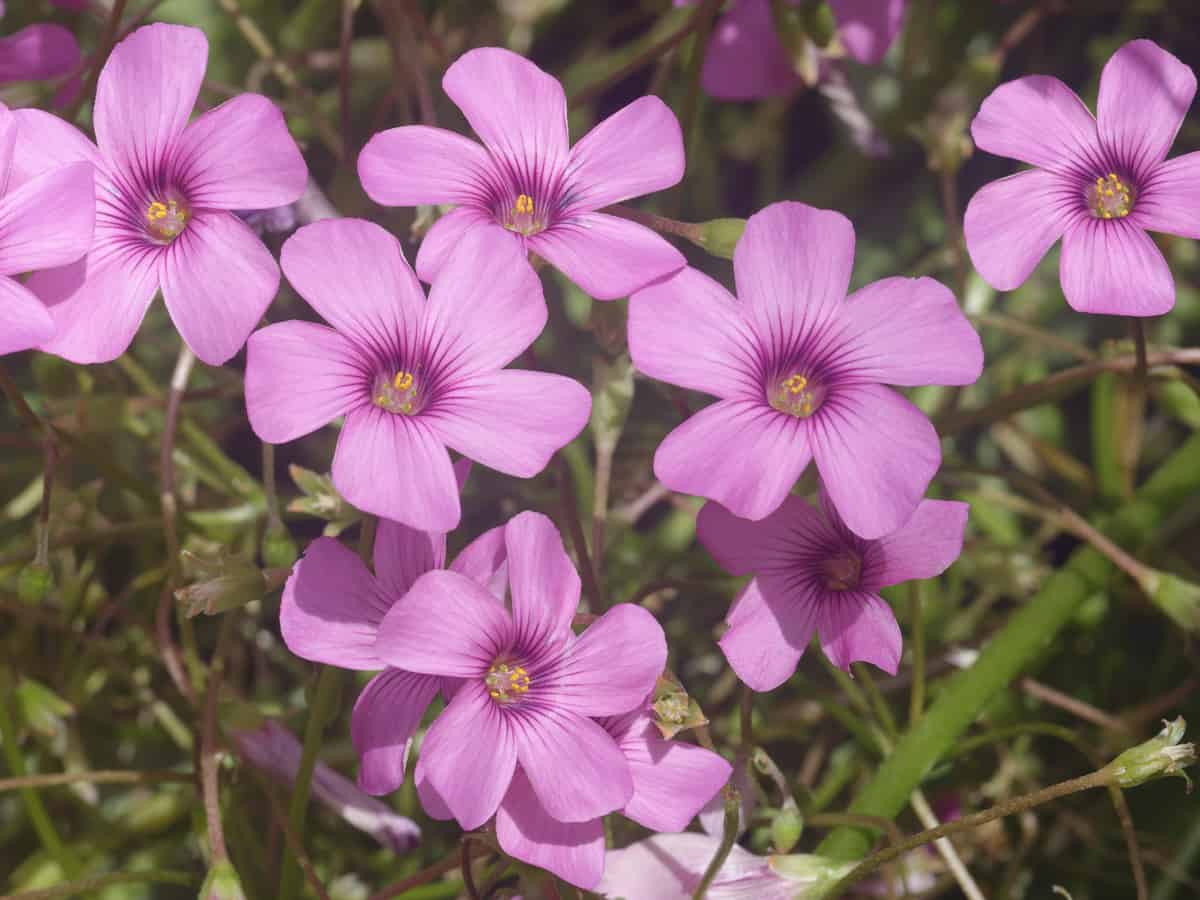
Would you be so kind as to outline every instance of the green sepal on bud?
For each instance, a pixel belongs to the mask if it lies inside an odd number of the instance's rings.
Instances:
[[[222,860],[211,867],[199,893],[198,900],[245,900],[245,894],[235,868],[228,860]]]
[[[252,601],[262,599],[266,591],[266,580],[262,571],[251,560],[221,549],[215,557],[203,557],[186,550],[180,553],[185,575],[194,582],[175,592],[176,600],[186,605],[186,615],[191,618],[201,614],[212,615],[244,606]]]
[[[772,845],[777,853],[789,853],[799,841],[804,828],[804,818],[794,801],[789,797],[783,808],[776,813],[771,822],[771,835]]]
[[[37,604],[43,601],[54,587],[54,579],[50,568],[44,564],[33,562],[24,567],[20,572],[17,579],[17,593],[20,600],[28,604]]]
[[[272,568],[291,569],[298,557],[298,547],[284,524],[278,519],[269,524],[264,533],[261,550],[263,560],[266,566]]]
[[[855,867],[856,862],[843,862],[815,854],[772,855],[768,860],[769,867],[776,874],[805,888],[803,892],[796,895],[811,900],[821,897],[835,884]]]
[[[1186,631],[1193,632],[1200,630],[1200,586],[1170,573],[1149,569],[1139,580],[1139,584],[1146,595],[1158,608],[1177,624]]]
[[[1190,793],[1191,783],[1183,768],[1196,762],[1196,749],[1193,743],[1180,743],[1186,729],[1186,722],[1181,716],[1171,721],[1164,720],[1164,728],[1153,738],[1122,753],[1108,765],[1116,784],[1123,788],[1134,787],[1159,778],[1177,775],[1185,779]]]
[[[289,474],[303,495],[289,503],[288,510],[324,519],[328,522],[323,531],[325,536],[334,537],[361,519],[361,513],[342,498],[334,486],[330,474],[323,475],[293,464],[289,468]]]
[[[746,227],[746,220],[739,218],[716,218],[696,225],[697,235],[689,239],[712,255],[726,259],[732,259],[735,248]]]
[[[708,721],[698,703],[690,697],[678,679],[671,672],[665,672],[658,680],[655,687],[652,704],[655,714],[655,723],[664,739],[671,739],[683,730],[706,725]]]

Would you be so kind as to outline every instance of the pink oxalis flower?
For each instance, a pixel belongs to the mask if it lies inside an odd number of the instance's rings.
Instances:
[[[0,103],[0,355],[37,347],[54,336],[54,323],[44,305],[31,291],[12,276],[72,262],[86,253],[92,239],[95,208],[92,165],[85,163],[73,163],[48,167],[34,176],[15,171],[13,160],[19,126],[16,115]]]
[[[446,71],[442,87],[463,112],[483,145],[450,131],[423,126],[398,127],[373,136],[357,161],[359,176],[368,195],[383,205],[454,204],[456,208],[435,223],[421,244],[416,261],[417,274],[428,283],[433,281],[466,233],[480,229],[495,230],[553,264],[590,295],[598,299],[622,298],[637,288],[684,267],[684,257],[658,234],[629,220],[598,212],[600,208],[679,183],[685,169],[681,130],[671,110],[656,96],[641,97],[599,124],[572,148],[569,143],[565,94],[559,82],[525,58],[500,48],[478,48],[465,53]]]
[[[613,607],[577,637],[570,627],[580,596],[580,580],[553,525],[545,516],[527,511],[510,520],[504,529],[511,609],[476,581],[452,571],[433,571],[419,577],[402,601],[390,607],[379,628],[374,651],[388,665],[459,682],[451,700],[427,731],[415,772],[424,809],[434,817],[454,817],[464,829],[475,829],[495,815],[498,841],[516,855],[534,857],[581,887],[596,883],[604,837],[580,826],[635,802],[636,782],[629,759],[617,741],[637,726],[609,723],[616,736],[595,718],[640,712],[666,662],[666,638],[651,613],[626,603]]]
[[[85,160],[96,167],[96,225],[88,257],[75,265],[36,274],[28,285],[47,305],[58,330],[40,349],[82,364],[112,360],[126,350],[160,287],[168,310],[185,343],[207,364],[222,364],[238,351],[272,299],[280,282],[277,263],[256,235],[231,210],[279,206],[296,200],[304,191],[308,170],[279,110],[264,96],[244,93],[188,122],[205,73],[208,45],[202,30],[155,23],[139,29],[115,47],[99,77],[94,113],[97,147],[64,121],[39,110],[17,110],[21,134],[17,149],[18,166],[35,170],[66,161]]]
[[[1174,306],[1175,285],[1166,261],[1147,230],[1200,239],[1200,152],[1165,159],[1196,93],[1194,71],[1150,40],[1135,40],[1122,46],[1106,64],[1101,75],[1096,117],[1070,88],[1054,77],[1027,76],[1000,86],[984,101],[972,125],[972,136],[980,149],[1031,164],[1034,168],[991,183],[976,193],[968,205],[963,226],[971,259],[982,276],[997,290],[1013,290],[1023,283],[1049,249],[1061,238],[1060,282],[1069,305],[1080,312],[1135,316],[1160,315]]]
[[[426,298],[396,239],[377,224],[357,219],[335,219],[304,226],[284,244],[280,260],[290,283],[331,326],[293,320],[260,329],[248,342],[245,392],[250,424],[262,440],[279,444],[310,433],[338,416],[346,416],[332,463],[333,483],[347,500],[360,509],[425,530],[448,532],[458,523],[461,512],[448,447],[477,462],[517,477],[532,477],[543,469],[552,455],[581,431],[590,414],[590,396],[583,386],[565,376],[504,368],[541,333],[547,314],[540,282],[516,244],[489,230],[466,236]]]
[[[76,70],[81,58],[80,49],[75,37],[66,27],[52,23],[29,25],[10,35],[0,38],[0,84],[18,81],[37,81],[56,78]],[[55,5],[78,9],[75,3],[58,0]],[[0,19],[5,15],[5,3],[0,0]]]
[[[791,494],[776,512],[759,522],[738,518],[717,504],[706,503],[698,519],[698,538],[721,566],[732,574],[755,576],[737,599],[726,620],[730,627],[719,644],[739,678],[756,691],[769,691],[784,683],[791,675],[815,633],[828,660],[845,671],[853,661],[868,661],[894,676],[901,656],[901,632],[890,607],[879,594],[880,588],[909,580],[935,577],[949,567],[960,555],[968,509],[967,503],[924,499],[903,526],[879,540],[865,540],[848,530],[825,491],[820,492],[822,515],[801,498]]]
[[[752,100],[785,95],[801,86],[790,53],[779,39],[770,0],[734,0],[716,23],[706,51],[701,78],[704,91],[715,98],[730,100]],[[865,64],[879,64],[901,29],[907,0],[830,0],[838,28],[838,35],[850,58]],[[675,6],[695,6],[699,0],[675,0]]]
[[[758,520],[777,510],[812,458],[841,516],[855,533],[871,540],[895,530],[913,514],[941,460],[938,436],[926,416],[904,397],[884,385],[971,384],[982,372],[981,342],[947,288],[932,279],[887,278],[846,296],[853,262],[854,231],[844,215],[791,202],[773,204],[750,218],[733,256],[738,298],[693,268],[635,293],[630,304],[629,345],[635,366],[649,377],[720,397],[669,434],[655,453],[654,472],[667,488],[716,500],[738,516]]]

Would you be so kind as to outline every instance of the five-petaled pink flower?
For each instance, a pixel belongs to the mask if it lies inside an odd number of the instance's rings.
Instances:
[[[1200,151],[1165,159],[1196,93],[1197,79],[1190,68],[1149,40],[1135,40],[1118,49],[1102,70],[1095,118],[1074,91],[1052,76],[1027,76],[1000,86],[984,101],[972,125],[972,136],[980,149],[1028,163],[1036,168],[985,185],[969,202],[964,222],[967,247],[976,269],[998,290],[1013,290],[1025,281],[1048,250],[1061,238],[1060,282],[1068,303],[1080,312],[1149,317],[1170,311],[1175,299],[1174,281],[1165,259],[1147,230],[1200,239]]]
[[[443,89],[459,107],[484,145],[447,130],[422,126],[399,127],[375,135],[361,153],[357,166],[364,189],[377,202],[392,206],[450,203],[457,207],[435,223],[421,243],[415,270],[425,282],[434,280],[465,234],[481,228],[494,229],[556,266],[587,293],[598,299],[615,299],[683,267],[684,257],[660,236],[640,224],[596,211],[617,202],[675,185],[685,172],[681,129],[669,108],[655,96],[642,97],[603,121],[572,148],[569,144],[565,95],[559,82],[523,57],[499,48],[480,48],[465,53],[445,72]]]
[[[0,37],[0,84],[17,81],[37,81],[55,78],[72,72],[79,64],[81,56],[79,46],[73,34],[66,27],[51,23],[31,24],[8,36]],[[56,5],[77,9],[77,4],[56,0]],[[5,15],[5,3],[0,0],[0,19]]]
[[[504,529],[511,609],[475,580],[452,571],[433,571],[419,577],[406,596],[386,613],[378,630],[374,653],[387,664],[423,674],[460,680],[453,697],[426,733],[415,775],[423,806],[434,817],[453,816],[465,830],[479,827],[496,814],[498,839],[517,854],[545,853],[569,880],[587,887],[600,878],[594,861],[604,842],[576,827],[634,803],[636,785],[630,762],[615,738],[595,717],[621,716],[642,708],[666,662],[667,647],[661,627],[647,610],[628,604],[615,605],[577,637],[570,627],[580,597],[580,581],[550,520],[528,511],[510,520]],[[622,737],[625,723],[608,723]],[[571,849],[582,842],[591,850]]]
[[[306,435],[337,417],[346,416],[332,463],[334,486],[357,508],[425,530],[448,532],[459,522],[460,505],[447,447],[506,474],[529,478],[543,470],[551,455],[580,433],[590,413],[590,395],[581,384],[557,374],[503,369],[538,337],[548,316],[539,280],[516,244],[489,230],[467,235],[430,290],[428,302],[396,239],[378,225],[357,218],[320,221],[300,229],[282,248],[281,263],[290,283],[332,327],[298,320],[275,324],[256,332],[248,342],[245,392],[250,424],[261,439],[278,444]]]
[[[789,496],[775,513],[758,522],[738,518],[716,503],[705,504],[698,519],[698,538],[723,568],[735,575],[754,575],[727,616],[729,629],[719,642],[732,668],[754,691],[770,691],[788,680],[815,632],[829,661],[847,671],[852,661],[867,661],[894,675],[901,655],[901,634],[890,606],[879,595],[879,588],[909,580],[931,578],[943,572],[960,555],[968,510],[967,503],[924,499],[903,527],[878,540],[864,540],[847,529],[824,490],[820,496],[823,515],[798,496]]]
[[[42,302],[13,276],[48,267],[63,265],[83,257],[91,243],[95,208],[92,165],[85,163],[71,163],[50,167],[36,175],[15,171],[13,154],[20,127],[16,116],[0,103],[0,355],[36,347],[51,339],[54,333],[54,323]]]
[[[778,508],[812,458],[848,527],[864,538],[877,538],[899,528],[916,508],[940,462],[940,445],[933,426],[917,406],[884,385],[971,384],[984,363],[980,341],[948,289],[932,279],[888,278],[846,296],[853,262],[854,231],[845,216],[796,203],[775,203],[750,218],[733,256],[738,298],[693,268],[634,294],[630,305],[629,344],[635,367],[651,377],[721,398],[671,432],[656,451],[653,470],[667,488],[716,500],[739,516],[760,520]]]
[[[68,160],[86,160],[96,166],[96,219],[93,243],[85,260],[71,266],[39,273],[28,284],[47,304],[58,331],[41,349],[80,363],[104,362],[125,352],[160,286],[168,310],[183,339],[201,360],[214,365],[223,363],[240,349],[276,293],[280,270],[260,239],[231,210],[273,207],[292,202],[304,192],[308,170],[278,108],[261,94],[242,94],[188,123],[206,68],[208,45],[202,30],[155,23],[139,29],[115,47],[99,77],[94,113],[98,148],[65,122],[39,110],[17,110],[21,126],[17,164],[34,169]]]
[[[734,0],[716,23],[705,54],[702,81],[705,92],[716,98],[730,100],[751,100],[788,94],[801,85],[790,54],[778,37],[771,0]],[[849,56],[859,63],[875,64],[881,61],[901,29],[907,0],[830,0],[838,28],[838,35]],[[675,0],[675,6],[695,6],[700,0]]]

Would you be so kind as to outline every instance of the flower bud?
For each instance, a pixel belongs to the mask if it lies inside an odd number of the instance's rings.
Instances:
[[[286,527],[281,521],[276,520],[269,524],[264,534],[261,551],[264,562],[268,567],[290,569],[298,559],[298,548]]]
[[[211,867],[199,894],[198,900],[245,900],[245,895],[236,871],[231,863],[227,860],[222,860]]]
[[[801,836],[804,825],[804,819],[795,803],[789,798],[782,809],[772,818],[771,829],[771,835],[772,845],[777,853],[789,853]]]
[[[809,888],[796,896],[811,897],[820,897],[824,891],[850,872],[855,866],[855,862],[841,862],[814,854],[771,855],[768,862],[769,867],[774,873],[790,881]]]
[[[1193,632],[1200,630],[1200,586],[1172,574],[1149,568],[1139,580],[1140,586],[1153,603],[1164,613],[1186,631]]]
[[[289,511],[302,513],[327,520],[329,524],[324,529],[325,536],[335,537],[362,517],[359,511],[345,501],[333,486],[331,475],[322,475],[294,464],[289,466],[289,474],[304,495],[292,501],[288,506]]]
[[[17,588],[17,593],[20,600],[30,605],[39,603],[47,597],[54,585],[53,574],[47,565],[34,562],[24,567],[18,575]]]
[[[736,245],[745,230],[746,220],[738,218],[717,218],[699,224],[699,236],[691,240],[712,255],[726,259],[732,259]]]
[[[1116,783],[1123,788],[1135,787],[1151,780],[1172,775],[1178,775],[1186,780],[1190,792],[1190,781],[1183,769],[1196,761],[1195,745],[1190,743],[1180,744],[1186,728],[1186,722],[1181,716],[1171,721],[1164,720],[1164,727],[1155,737],[1120,754],[1108,767],[1114,772]]]

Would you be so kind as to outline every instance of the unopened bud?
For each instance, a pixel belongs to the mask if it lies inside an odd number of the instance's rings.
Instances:
[[[176,599],[187,606],[186,615],[193,617],[202,613],[210,615],[241,607],[264,596],[266,583],[262,571],[248,559],[237,555],[231,555],[222,550],[216,557],[204,558],[185,550],[181,554],[185,572],[197,581],[175,592]]]
[[[298,558],[298,548],[284,524],[280,520],[276,520],[267,526],[264,534],[261,551],[264,562],[269,568],[291,568]]]
[[[736,245],[745,230],[746,220],[738,218],[719,218],[700,223],[698,237],[692,238],[693,242],[705,249],[709,254],[726,259],[732,259]]]
[[[790,881],[807,887],[808,890],[796,895],[806,897],[820,897],[824,891],[849,873],[855,866],[855,862],[840,862],[827,857],[814,854],[771,855],[768,860],[769,868],[776,874]]]
[[[1172,574],[1158,570],[1148,569],[1139,580],[1140,587],[1155,605],[1182,628],[1192,632],[1200,630],[1200,586]]]
[[[227,859],[214,864],[210,870],[200,891],[198,900],[245,900],[245,894],[236,871],[231,863]]]
[[[1189,743],[1180,743],[1186,728],[1186,722],[1181,716],[1171,721],[1164,720],[1164,727],[1155,737],[1120,754],[1110,765],[1118,785],[1124,788],[1134,787],[1158,778],[1176,775],[1184,778],[1190,791],[1191,783],[1183,769],[1196,761],[1196,745]]]
[[[18,597],[24,602],[30,604],[37,604],[46,598],[54,585],[53,575],[48,566],[34,562],[24,567],[18,575],[17,588]]]
[[[804,826],[804,819],[795,803],[790,800],[774,817],[771,824],[771,839],[776,853],[789,853],[799,840],[802,834]]]

